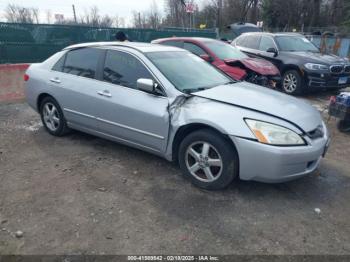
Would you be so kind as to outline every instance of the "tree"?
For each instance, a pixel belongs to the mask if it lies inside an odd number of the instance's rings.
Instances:
[[[155,1],[156,0],[153,0],[152,5],[151,3],[150,9],[148,15],[148,23],[150,28],[157,29],[160,27],[161,23],[161,15],[159,11],[158,7]]]
[[[39,23],[39,10],[35,8],[30,8],[22,7],[18,5],[10,4],[9,3],[5,9],[5,13],[4,15],[7,22],[16,23]]]

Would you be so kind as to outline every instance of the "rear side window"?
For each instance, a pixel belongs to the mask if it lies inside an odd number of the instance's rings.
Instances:
[[[97,67],[98,61],[102,50],[91,48],[82,48],[84,49],[73,50],[67,53],[65,62],[63,68],[63,72],[70,74],[88,78],[95,78],[96,74]]]
[[[54,66],[52,69],[53,71],[57,71],[61,72],[63,71],[64,61],[65,61],[66,55],[63,55]]]
[[[259,49],[259,45],[261,36],[255,35],[249,35],[247,36],[246,37],[244,42],[244,46],[251,49]]]
[[[236,45],[242,47],[244,47],[254,49],[259,49],[260,38],[261,38],[260,36],[256,35],[245,35],[247,36],[242,36],[238,39],[236,41]]]
[[[131,55],[123,52],[117,51],[107,51],[106,59],[103,71],[103,80],[110,83],[127,87],[135,89],[137,88],[137,80],[141,78],[154,79],[148,70],[138,59]]]
[[[276,48],[274,43],[272,39],[270,37],[262,36],[261,39],[260,43],[259,50],[267,52],[266,51],[271,48]]]
[[[235,41],[237,46],[241,46],[244,47],[245,36],[242,36],[240,37]]]
[[[167,41],[159,43],[162,45],[172,46],[176,47],[183,48],[183,42],[181,41]]]

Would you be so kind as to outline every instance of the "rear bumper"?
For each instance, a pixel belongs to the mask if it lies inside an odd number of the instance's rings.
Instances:
[[[245,139],[234,137],[230,137],[236,146],[238,152],[240,164],[240,178],[243,180],[251,180],[270,183],[280,183],[296,179],[308,175],[316,170],[329,143],[329,139],[326,134],[325,137],[313,141],[311,145],[295,147],[280,147],[267,145]]]

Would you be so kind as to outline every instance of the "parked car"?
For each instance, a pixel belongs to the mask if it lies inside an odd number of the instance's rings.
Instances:
[[[232,42],[232,45],[238,48],[253,57],[258,57],[266,59],[275,64],[279,69],[282,75],[282,88],[287,94],[298,95],[308,90],[327,89],[340,89],[349,86],[350,82],[350,64],[348,59],[339,57],[334,55],[322,54],[317,47],[302,35],[294,33],[279,33],[275,34],[267,33],[247,33],[239,37]]]
[[[253,58],[251,58],[239,50],[224,42],[212,39],[204,38],[178,37],[171,38],[165,38],[152,41],[152,43],[178,47],[186,49],[210,63],[236,80],[242,80],[268,87],[275,88],[277,83],[280,81],[280,77],[279,70],[271,63],[265,60]]]
[[[232,38],[230,39],[234,39],[244,33],[251,32],[262,32],[262,29],[254,24],[250,23],[238,22],[239,23],[234,23],[230,25],[229,25],[225,28],[231,30]]]
[[[329,142],[327,129],[318,111],[310,105],[300,100],[276,91],[245,82],[235,82],[226,75],[191,53],[175,47],[137,43],[106,42],[75,45],[64,49],[42,63],[31,65],[25,75],[27,100],[30,106],[39,112],[45,129],[54,136],[64,136],[71,128],[153,153],[169,160],[178,161],[184,175],[199,187],[212,190],[226,187],[237,177],[246,180],[253,180],[267,182],[282,182],[304,176],[315,170],[327,149]]]

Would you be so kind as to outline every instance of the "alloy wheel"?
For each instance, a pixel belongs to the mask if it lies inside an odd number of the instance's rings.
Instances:
[[[55,132],[59,128],[60,122],[60,117],[57,109],[54,104],[50,103],[46,103],[43,108],[43,116],[44,122],[46,126],[50,131]]]
[[[212,182],[216,180],[221,176],[223,168],[223,162],[222,158],[214,146],[206,142],[195,142],[189,146],[186,152],[185,160],[188,170],[191,174],[193,176],[197,179],[203,182]]]
[[[292,73],[288,73],[290,74],[286,74],[283,80],[283,86],[284,90],[288,93],[293,93],[297,88],[298,82],[297,77]]]

